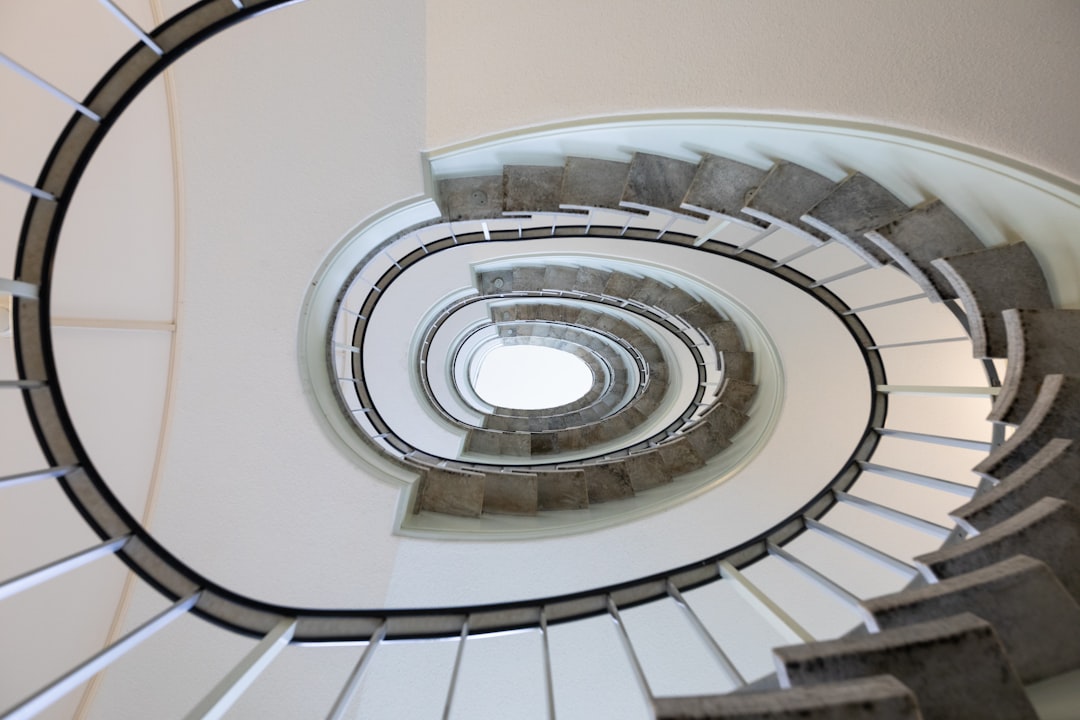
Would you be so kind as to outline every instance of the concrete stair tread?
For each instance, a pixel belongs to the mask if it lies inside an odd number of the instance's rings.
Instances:
[[[880,628],[885,629],[945,617],[966,611],[971,612],[993,625],[1019,678],[1026,683],[1038,681],[1080,667],[1080,607],[1045,563],[1023,555],[1016,555],[1006,560],[930,585],[864,601],[863,605],[872,615]]]
[[[1050,309],[1007,309],[1002,314],[1008,345],[1008,362],[1000,393],[995,400],[988,419],[1011,424],[1020,424],[1034,407],[1045,376],[1052,374],[1080,375],[1080,310]]]
[[[985,707],[994,707],[999,717],[1020,720],[1035,720],[1036,716],[992,626],[970,612],[946,618],[916,623],[870,635],[777,648],[774,652],[781,670],[782,684],[798,687],[882,674],[893,675],[913,691],[925,720],[952,720],[969,717],[984,717]]]
[[[962,303],[969,322],[974,358],[1003,358],[1008,356],[1008,343],[1002,312],[1011,308],[1041,309],[1054,307],[1044,276],[1036,258],[1025,243],[1019,242],[936,259],[930,264],[948,280]],[[1010,278],[1008,283],[1001,282],[1004,277]]]
[[[920,286],[933,303],[957,298],[956,290],[942,272],[931,263],[937,259],[986,249],[978,238],[941,200],[933,200],[912,208],[907,214],[892,222],[867,232],[866,237],[877,245]]]
[[[683,207],[702,212],[721,216],[739,224],[757,229],[769,227],[769,222],[742,212],[748,196],[757,188],[767,175],[769,171],[715,155],[705,155],[702,160],[682,202]]]
[[[459,221],[500,217],[503,212],[503,179],[501,175],[441,179],[438,183],[439,204],[447,221]]]
[[[685,210],[680,206],[697,171],[697,164],[653,154],[639,152],[633,154],[620,202],[621,206],[647,211],[655,209],[706,219],[707,216]]]
[[[827,195],[801,217],[802,221],[845,245],[872,266],[877,267],[891,262],[892,257],[877,244],[864,236],[867,232],[896,221],[909,211],[909,207],[880,184],[863,174],[856,172],[841,182]]]
[[[628,211],[634,211],[620,206],[630,168],[629,163],[582,157],[568,157],[565,164],[559,204],[563,208],[598,208]]]
[[[801,235],[813,243],[822,244],[830,239],[826,233],[805,223],[801,218],[832,191],[836,184],[824,176],[794,163],[781,161],[773,167],[765,178],[747,200],[742,212],[781,225]]]
[[[553,212],[560,212],[559,202],[563,179],[564,168],[560,166],[506,165],[503,168],[503,212],[517,214]]]

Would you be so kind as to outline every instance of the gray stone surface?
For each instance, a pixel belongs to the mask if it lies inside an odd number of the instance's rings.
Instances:
[[[483,509],[485,480],[484,475],[457,473],[435,468],[427,472],[420,482],[418,501],[416,507],[418,511],[422,510],[469,517],[479,517]]]
[[[879,245],[864,236],[866,232],[898,220],[909,210],[908,206],[880,184],[861,173],[856,172],[838,184],[833,191],[801,217],[804,222],[845,245],[873,266],[888,264],[892,259]]]
[[[578,157],[568,157],[564,169],[563,182],[560,194],[560,206],[592,208],[625,209],[619,206],[630,167],[629,163]]]
[[[558,212],[564,168],[560,167],[517,165],[506,165],[503,169],[503,211],[509,213]]]
[[[1028,683],[1080,668],[1080,608],[1046,564],[1021,554],[1003,561],[932,585],[874,598],[863,602],[882,630],[949,616],[966,611],[971,612],[993,625],[1008,655],[1010,662],[1023,682]]]
[[[639,284],[635,289],[633,295],[627,298],[634,300],[646,306],[656,306],[664,308],[663,301],[666,296],[673,288],[669,285],[665,284],[654,278],[646,277]]]
[[[528,433],[514,432],[509,433],[499,433],[499,454],[503,455],[521,457],[528,457],[531,453],[530,435]]]
[[[726,351],[721,354],[723,362],[723,377],[726,379],[736,379],[751,382],[754,380],[754,358],[752,352],[736,352]]]
[[[573,289],[578,292],[586,293],[592,295],[601,295],[606,285],[610,275],[610,272],[589,267],[583,266],[578,268],[577,279]]]
[[[666,466],[673,476],[684,474],[702,467],[705,463],[701,456],[697,454],[685,435],[673,441],[661,445],[658,451]]]
[[[746,381],[733,378],[726,378],[722,385],[718,396],[720,401],[726,406],[738,411],[745,412],[750,405],[757,391],[757,385]]]
[[[975,466],[974,472],[1000,479],[1016,470],[1053,438],[1080,438],[1080,376],[1052,374],[1044,377],[1032,406],[1014,432],[1003,444],[996,448],[982,461]]]
[[[1000,392],[987,419],[1019,425],[1034,406],[1045,376],[1052,374],[1080,375],[1080,310],[1048,309],[1010,309],[1002,312],[1008,343],[1008,364]]]
[[[974,615],[966,613],[943,619],[914,624],[866,636],[777,648],[774,652],[781,667],[781,677],[787,677],[792,686],[804,686],[883,674],[893,675],[913,691],[925,720],[956,720],[960,718],[1035,720],[1036,716],[992,626]]]
[[[634,490],[624,468],[617,462],[586,466],[588,467],[583,468],[587,486],[589,503],[599,503],[634,496]]]
[[[1046,563],[1074,598],[1080,599],[1080,564],[1075,559],[1080,556],[1080,510],[1060,499],[1046,497],[1005,521],[997,524],[975,537],[915,558],[939,579],[958,576],[1021,554],[1030,556]]]
[[[533,476],[504,473],[489,473],[485,476],[483,502],[483,512],[496,514],[535,515],[538,508],[537,478]]]
[[[578,470],[562,472],[542,472],[537,474],[537,487],[538,509],[543,511],[584,509],[588,507],[588,495],[584,472]]]
[[[632,158],[621,202],[625,206],[646,210],[654,208],[687,215],[698,215],[682,208],[681,204],[697,170],[697,164],[646,153],[635,153]]]
[[[492,295],[510,291],[512,289],[513,277],[513,272],[509,269],[501,269],[499,270],[480,272],[477,277],[476,287],[483,295]]]
[[[731,351],[744,351],[744,345],[738,328],[734,322],[725,320],[700,328],[700,329],[713,345],[718,352]]]
[[[1040,309],[1052,307],[1052,301],[1042,270],[1027,245],[1020,242],[937,259],[931,263],[954,288],[963,305],[969,321],[974,357],[1006,357],[1008,353],[1005,326],[1001,314],[1005,309],[1016,308]]]
[[[670,483],[673,477],[658,451],[653,450],[629,456],[623,462],[628,478],[635,493]]]
[[[802,221],[801,217],[832,191],[837,184],[823,176],[797,164],[781,161],[776,164],[759,186],[750,196],[743,211],[748,214],[783,226],[817,244],[821,244],[829,239],[828,235]]]
[[[709,303],[702,301],[679,313],[679,317],[692,327],[697,328],[703,328],[710,327],[726,319]]]
[[[956,298],[957,294],[953,286],[931,262],[936,259],[972,252],[984,249],[983,244],[959,218],[940,200],[932,200],[915,207],[907,214],[895,221],[866,233],[866,237],[884,250],[898,266],[905,270],[934,303]]]
[[[1062,499],[1080,508],[1080,443],[1073,440],[1055,439],[1050,441],[1027,461],[1013,472],[1001,479],[999,484],[979,493],[971,501],[949,513],[954,517],[979,530],[984,531],[1022,511],[1047,496]]]
[[[446,220],[453,221],[491,218],[501,216],[503,209],[502,191],[503,183],[501,175],[475,177],[443,179],[438,182],[440,205]]]
[[[463,450],[467,453],[472,453],[488,455],[495,455],[499,454],[499,439],[502,433],[480,429],[476,429],[467,433],[465,438]]]
[[[656,717],[660,720],[921,720],[914,694],[896,678],[887,674],[786,690],[707,696],[657,698]]]
[[[542,265],[515,265],[512,271],[512,281],[511,288],[507,289],[503,288],[503,292],[514,291],[539,291],[543,289],[546,272],[546,267]]]
[[[625,273],[621,272],[612,272],[609,277],[604,289],[603,294],[610,297],[625,299],[632,297],[638,286],[642,282],[643,278]]]
[[[722,216],[737,223],[754,228],[766,228],[770,222],[743,213],[747,198],[760,184],[768,174],[768,170],[761,169],[719,156],[706,155],[699,164],[697,172],[683,200],[683,205],[689,209]]]
[[[578,273],[578,268],[572,266],[550,265],[546,268],[544,282],[544,289],[557,290],[572,290],[576,284]]]

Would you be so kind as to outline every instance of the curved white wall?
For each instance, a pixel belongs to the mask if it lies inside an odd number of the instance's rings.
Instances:
[[[1076,72],[1080,65],[1080,5],[1064,0],[1007,1],[961,0],[944,3],[933,0],[882,1],[846,0],[823,2],[678,0],[673,2],[580,3],[573,0],[508,4],[492,0],[427,3],[427,144],[434,148],[509,129],[576,118],[673,110],[713,110],[791,114],[867,122],[921,132],[991,150],[1077,182],[1080,178],[1080,143],[1076,142],[1075,118],[1080,114],[1080,93],[1076,93]]]

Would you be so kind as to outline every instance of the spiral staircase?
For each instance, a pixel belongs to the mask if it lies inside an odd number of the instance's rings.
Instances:
[[[743,515],[770,507],[737,542],[710,528],[709,550],[684,561],[570,592],[488,603],[340,609],[263,602],[205,576],[140,521],[96,467],[62,394],[49,307],[63,222],[94,153],[137,95],[172,62],[215,34],[282,3],[207,0],[144,32],[118,10],[140,39],[77,106],[35,183],[3,178],[29,198],[15,262],[0,288],[10,298],[15,374],[0,381],[9,405],[22,402],[48,467],[4,467],[3,487],[58,485],[100,541],[41,567],[23,567],[0,586],[0,597],[28,597],[96,562],[116,557],[168,604],[125,634],[113,627],[103,649],[39,688],[4,689],[17,699],[2,717],[34,717],[88,681],[172,623],[191,620],[205,632],[246,640],[248,652],[200,695],[186,717],[222,716],[287,647],[336,659],[338,693],[308,701],[312,716],[398,716],[412,712],[399,678],[387,680],[401,705],[369,704],[384,656],[396,672],[431,671],[443,714],[503,716],[477,689],[501,684],[534,700],[529,709],[547,716],[1015,718],[1049,716],[1032,685],[1073,681],[1080,664],[1080,578],[1073,562],[1080,542],[1076,453],[1080,326],[1078,311],[1057,307],[1040,262],[1024,240],[989,246],[940,198],[910,202],[861,171],[836,178],[784,158],[765,166],[701,151],[696,162],[644,148],[494,165],[469,174],[432,160],[432,193],[386,227],[371,221],[345,239],[311,291],[301,334],[301,363],[321,421],[339,448],[401,490],[397,531],[448,542],[589,534],[659,516],[683,519],[714,497]],[[575,405],[541,413],[486,406],[470,396],[467,357],[481,347],[525,343],[569,349],[594,363],[594,387]],[[820,463],[783,450],[799,432],[816,440],[808,419],[839,407],[849,416],[844,433],[821,421],[835,448]],[[582,690],[577,674],[603,657],[603,671],[638,686],[635,696],[602,685]],[[784,331],[763,319],[776,298],[811,309]],[[808,388],[795,347],[815,374],[831,363],[844,369]],[[703,673],[708,690],[685,691],[671,676]],[[746,480],[770,473],[778,477],[750,502]],[[415,319],[401,320],[401,297],[419,298]],[[954,468],[976,456],[977,484]],[[431,282],[462,267],[470,281]],[[740,636],[738,623],[767,627],[752,638]],[[709,606],[730,593],[724,614]],[[600,640],[598,619],[615,629]],[[465,652],[479,643],[488,660]]]

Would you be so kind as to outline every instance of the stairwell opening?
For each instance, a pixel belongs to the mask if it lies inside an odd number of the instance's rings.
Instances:
[[[496,407],[524,410],[536,410],[556,407],[574,402],[584,396],[594,384],[593,373],[585,362],[573,354],[559,349],[537,345],[497,345],[476,359],[472,373],[474,390],[480,398]]]

